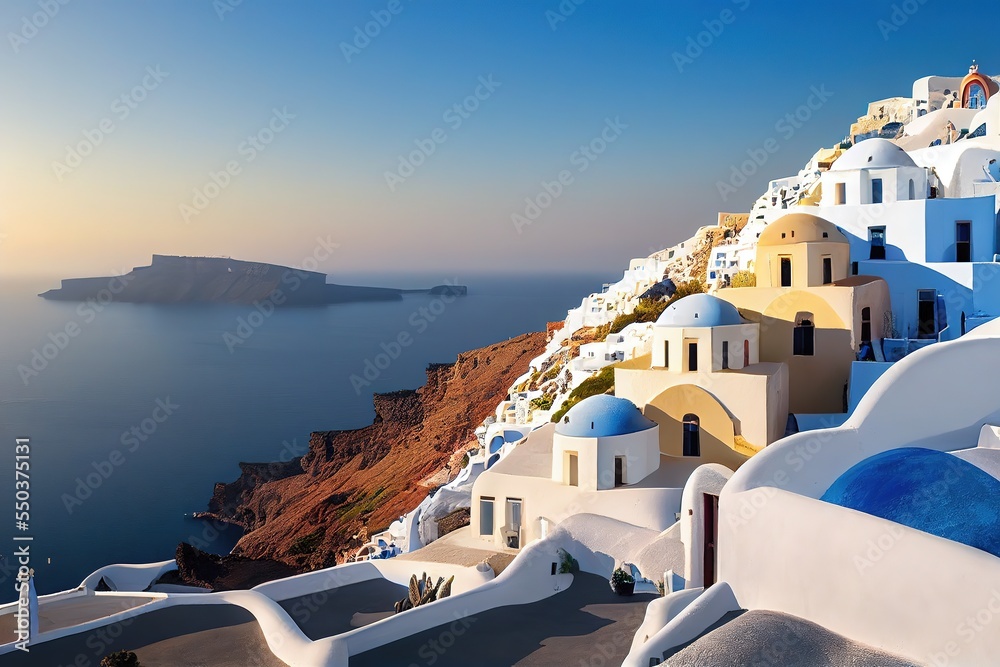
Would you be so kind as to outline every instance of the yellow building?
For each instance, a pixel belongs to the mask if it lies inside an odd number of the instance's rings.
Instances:
[[[723,300],[706,294],[696,294],[681,299],[667,308],[655,324],[651,354],[615,366],[615,394],[641,406],[644,415],[659,425],[660,455],[677,461],[721,464],[734,470],[760,449],[784,435],[788,412],[788,374],[784,364],[760,362],[760,324],[743,320],[735,307]]]
[[[847,412],[846,395],[851,365],[863,343],[881,340],[888,316],[891,312],[888,286],[882,278],[850,275],[850,251],[848,239],[830,222],[810,214],[792,213],[768,225],[759,237],[755,265],[757,287],[720,289],[716,295],[738,308],[741,316],[760,325],[760,361],[787,364],[790,384],[789,408],[792,413],[819,414]]]

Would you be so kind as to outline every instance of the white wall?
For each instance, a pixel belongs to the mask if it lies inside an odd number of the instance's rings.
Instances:
[[[859,462],[881,452],[905,446],[920,446],[946,451],[973,446],[984,423],[996,424],[1000,415],[1000,338],[972,336],[926,348],[899,361],[877,381],[842,428],[798,434],[774,444],[753,458],[734,475],[721,493],[719,575],[732,586],[741,606],[752,609],[770,609],[802,617],[848,637],[926,663],[956,665],[991,665],[1000,651],[1000,559],[985,552],[818,499],[841,474]],[[976,633],[965,619],[981,616],[995,624]]]

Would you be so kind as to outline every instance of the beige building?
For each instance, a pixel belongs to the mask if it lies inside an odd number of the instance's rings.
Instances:
[[[737,307],[743,317],[760,326],[760,361],[787,364],[790,388],[788,403],[791,413],[818,414],[847,412],[846,393],[851,367],[863,343],[881,340],[891,307],[888,286],[882,278],[850,275],[850,254],[848,238],[830,222],[809,214],[795,213],[784,216],[767,226],[759,237],[755,266],[757,287],[720,289],[716,295]]]
[[[662,457],[698,463],[718,463],[734,470],[763,447],[784,435],[788,412],[788,377],[786,367],[780,363],[760,363],[760,324],[745,321],[734,306],[714,296],[698,294],[686,297],[668,307],[654,326],[652,354],[615,366],[615,394],[643,407],[643,415],[659,424],[659,446]]]

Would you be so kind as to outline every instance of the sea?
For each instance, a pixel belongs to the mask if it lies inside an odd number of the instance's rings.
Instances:
[[[468,296],[449,301],[425,294],[409,294],[399,301],[279,309],[269,313],[248,306],[216,305],[81,304],[43,300],[36,294],[58,285],[58,278],[8,279],[0,283],[0,480],[0,507],[7,506],[6,519],[0,520],[0,601],[15,600],[16,549],[28,545],[40,595],[76,587],[89,574],[105,564],[158,562],[171,559],[179,542],[188,541],[216,554],[229,553],[242,533],[235,526],[220,530],[190,514],[205,510],[215,482],[236,480],[240,462],[287,460],[307,452],[310,431],[364,427],[373,421],[372,394],[421,386],[429,363],[453,361],[458,353],[546,327],[546,322],[560,320],[588,294],[621,275],[595,273],[575,275],[463,275],[335,276],[335,282],[411,288],[453,282],[469,286]]]

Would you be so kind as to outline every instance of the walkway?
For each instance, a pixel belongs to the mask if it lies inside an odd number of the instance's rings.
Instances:
[[[465,667],[469,665],[541,667],[560,665],[621,664],[630,649],[632,638],[642,621],[647,604],[656,597],[652,595],[616,596],[607,581],[595,575],[581,573],[576,575],[569,589],[539,602],[490,610],[452,624],[441,626],[352,657],[349,667],[382,667],[386,665],[433,664],[437,667]]]

